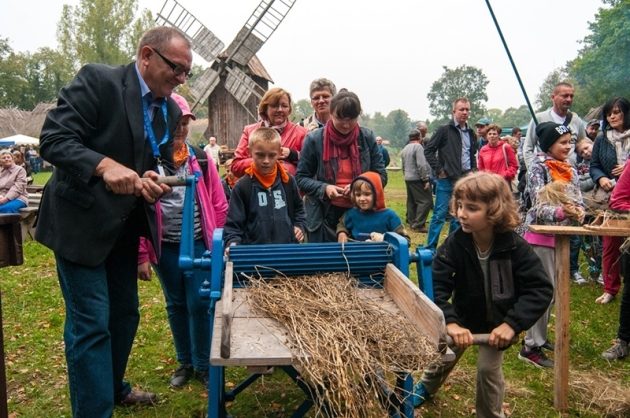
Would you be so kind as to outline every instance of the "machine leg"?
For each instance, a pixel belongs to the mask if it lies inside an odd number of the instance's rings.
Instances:
[[[225,402],[224,381],[225,375],[224,377],[225,369],[221,366],[210,366],[209,369],[208,396],[208,418],[226,418]]]

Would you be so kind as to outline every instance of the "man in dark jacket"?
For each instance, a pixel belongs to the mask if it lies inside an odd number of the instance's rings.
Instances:
[[[468,98],[457,98],[453,104],[453,118],[451,122],[440,127],[425,146],[424,151],[426,159],[436,176],[436,185],[434,210],[430,223],[426,247],[435,252],[441,231],[448,214],[448,207],[454,184],[457,179],[471,171],[476,169],[476,159],[477,143],[475,134],[467,123],[470,111],[470,104]],[[459,225],[455,219],[451,217],[449,233],[454,231]]]
[[[156,395],[131,388],[123,379],[139,320],[137,281],[137,269],[139,236],[149,237],[157,245],[154,202],[169,188],[155,184],[158,175],[154,170],[171,160],[172,140],[181,111],[170,97],[174,87],[185,82],[189,75],[192,61],[191,46],[184,34],[173,28],[157,27],[145,33],[139,43],[136,62],[118,68],[93,63],[84,66],[70,83],[60,91],[57,106],[48,113],[40,136],[41,156],[56,167],[42,197],[36,239],[53,250],[66,310],[64,338],[73,417],[112,417],[115,402],[124,405],[152,404]]]

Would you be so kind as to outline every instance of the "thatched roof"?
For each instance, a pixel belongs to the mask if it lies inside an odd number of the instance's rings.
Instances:
[[[39,137],[47,112],[55,106],[55,103],[40,103],[31,111],[26,111],[14,108],[10,108],[0,109],[0,138],[17,134],[21,134],[33,137]]]

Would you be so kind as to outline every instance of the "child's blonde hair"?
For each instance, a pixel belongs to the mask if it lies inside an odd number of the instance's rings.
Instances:
[[[259,142],[266,142],[270,144],[277,144],[278,147],[281,147],[281,138],[279,133],[275,129],[271,128],[264,127],[260,127],[253,131],[250,136],[248,145],[250,150],[254,147],[253,146]]]
[[[503,177],[493,173],[482,171],[470,174],[458,180],[455,184],[450,203],[450,209],[451,215],[456,216],[458,201],[464,198],[473,201],[483,202],[488,205],[488,209],[487,216],[490,223],[494,225],[495,232],[504,232],[513,229],[520,224],[520,218],[518,212],[517,205],[506,181]]]

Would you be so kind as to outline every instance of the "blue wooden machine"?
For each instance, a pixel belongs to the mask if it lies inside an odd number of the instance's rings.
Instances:
[[[211,347],[208,393],[208,418],[223,418],[228,416],[225,405],[260,377],[268,367],[274,366],[284,371],[305,393],[306,399],[293,413],[292,417],[301,417],[314,405],[313,392],[299,376],[299,372],[292,366],[293,355],[285,343],[284,331],[272,319],[258,317],[246,304],[247,275],[276,276],[279,272],[287,276],[305,275],[332,272],[349,272],[359,280],[360,287],[367,292],[388,292],[403,313],[424,332],[437,347],[444,350],[446,338],[444,319],[441,311],[408,279],[410,261],[418,261],[418,271],[423,271],[423,286],[430,294],[430,251],[420,251],[410,255],[407,241],[395,233],[386,233],[383,242],[342,244],[336,243],[247,245],[231,247],[229,256],[225,256],[221,229],[214,230],[213,249],[199,258],[194,258],[193,243],[193,202],[195,178],[191,176],[186,179],[186,188],[180,258],[180,266],[189,274],[198,269],[210,272],[200,291],[201,296],[210,299],[209,315],[210,319]],[[389,406],[391,417],[413,418],[413,408],[410,397],[399,395],[412,393],[413,381],[411,375],[401,372],[397,380],[398,395],[392,391],[383,395]],[[248,378],[229,391],[225,388],[225,369],[229,366],[245,366],[252,372]]]

